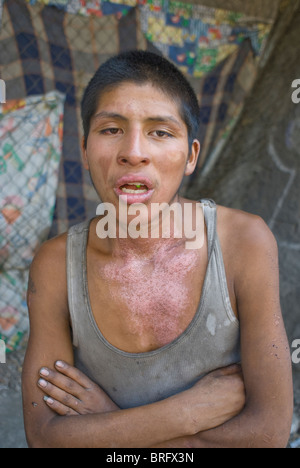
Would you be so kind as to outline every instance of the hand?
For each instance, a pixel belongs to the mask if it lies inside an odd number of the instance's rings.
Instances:
[[[66,363],[58,360],[55,364],[55,370],[43,367],[40,371],[41,378],[38,382],[38,386],[46,395],[44,399],[49,408],[60,415],[67,416],[74,415],[97,414],[119,410],[117,406],[102,389],[76,368],[71,366]]]
[[[228,367],[216,370],[207,375],[193,386],[189,391],[189,402],[193,431],[195,434],[204,430],[212,429],[223,424],[239,414],[245,406],[245,389],[241,367],[240,365],[233,365]],[[204,408],[209,408],[208,417],[209,427],[203,428]]]

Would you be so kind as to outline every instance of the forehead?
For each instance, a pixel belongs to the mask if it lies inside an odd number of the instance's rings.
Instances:
[[[150,83],[140,84],[125,82],[103,91],[100,96],[93,120],[97,120],[105,115],[105,113],[115,113],[119,115],[123,115],[127,118],[148,118],[156,115],[167,116],[181,124],[185,125],[181,116],[180,107],[177,102],[161,90]]]

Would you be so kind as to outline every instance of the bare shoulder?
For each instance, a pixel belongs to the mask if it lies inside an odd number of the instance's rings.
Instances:
[[[66,263],[66,253],[67,237],[67,233],[58,236],[43,243],[37,252],[32,263],[32,267],[37,269],[41,268],[47,268],[50,273],[53,270],[59,271],[65,267]]]
[[[28,299],[29,305],[34,302],[32,296],[34,295],[35,299],[46,297],[48,297],[53,296],[66,302],[67,294],[66,254],[67,233],[47,241],[40,247],[34,258],[30,269],[28,291]]]
[[[218,205],[218,229],[220,236],[223,240],[224,245],[230,250],[234,249],[243,254],[248,254],[254,250],[266,249],[277,254],[277,243],[274,235],[264,220],[259,216],[235,209],[224,207]]]
[[[239,210],[218,206],[218,232],[222,249],[226,270],[230,279],[234,285],[235,294],[241,289],[237,285],[249,286],[250,281],[253,285],[254,280],[260,278],[261,281],[266,278],[273,282],[275,288],[278,288],[279,272],[278,247],[275,237],[264,220],[261,217]]]

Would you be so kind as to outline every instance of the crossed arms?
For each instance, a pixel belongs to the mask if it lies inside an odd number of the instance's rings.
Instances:
[[[248,267],[241,272],[235,286],[240,316],[241,332],[242,372],[236,366],[217,371],[207,376],[189,390],[157,403],[121,411],[104,392],[73,366],[74,362],[68,310],[65,265],[61,260],[65,255],[66,237],[62,236],[45,244],[36,257],[32,265],[28,296],[31,326],[30,337],[23,370],[23,393],[25,426],[29,445],[33,447],[231,447],[286,447],[289,435],[292,415],[293,401],[290,353],[280,310],[277,250],[276,243],[270,231],[258,220],[249,234],[243,260]],[[57,365],[57,361],[63,361],[63,367]]]

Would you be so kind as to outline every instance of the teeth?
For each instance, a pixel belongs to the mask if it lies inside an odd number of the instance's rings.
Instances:
[[[141,182],[137,181],[138,182],[129,183],[129,182],[124,185],[128,186],[132,186],[136,187],[136,189],[132,190],[128,188],[124,187],[121,188],[122,192],[128,194],[143,194],[148,192],[148,188],[145,188],[141,189],[141,186],[145,187],[145,184]]]
[[[140,194],[145,193],[148,191],[146,190],[131,190],[126,188],[122,188],[122,192],[124,193],[131,194]],[[136,185],[134,184],[126,184],[129,185]]]
[[[128,185],[137,186],[135,187],[140,188],[140,186],[145,185],[139,182],[135,182],[137,183],[129,183],[125,184]]]

